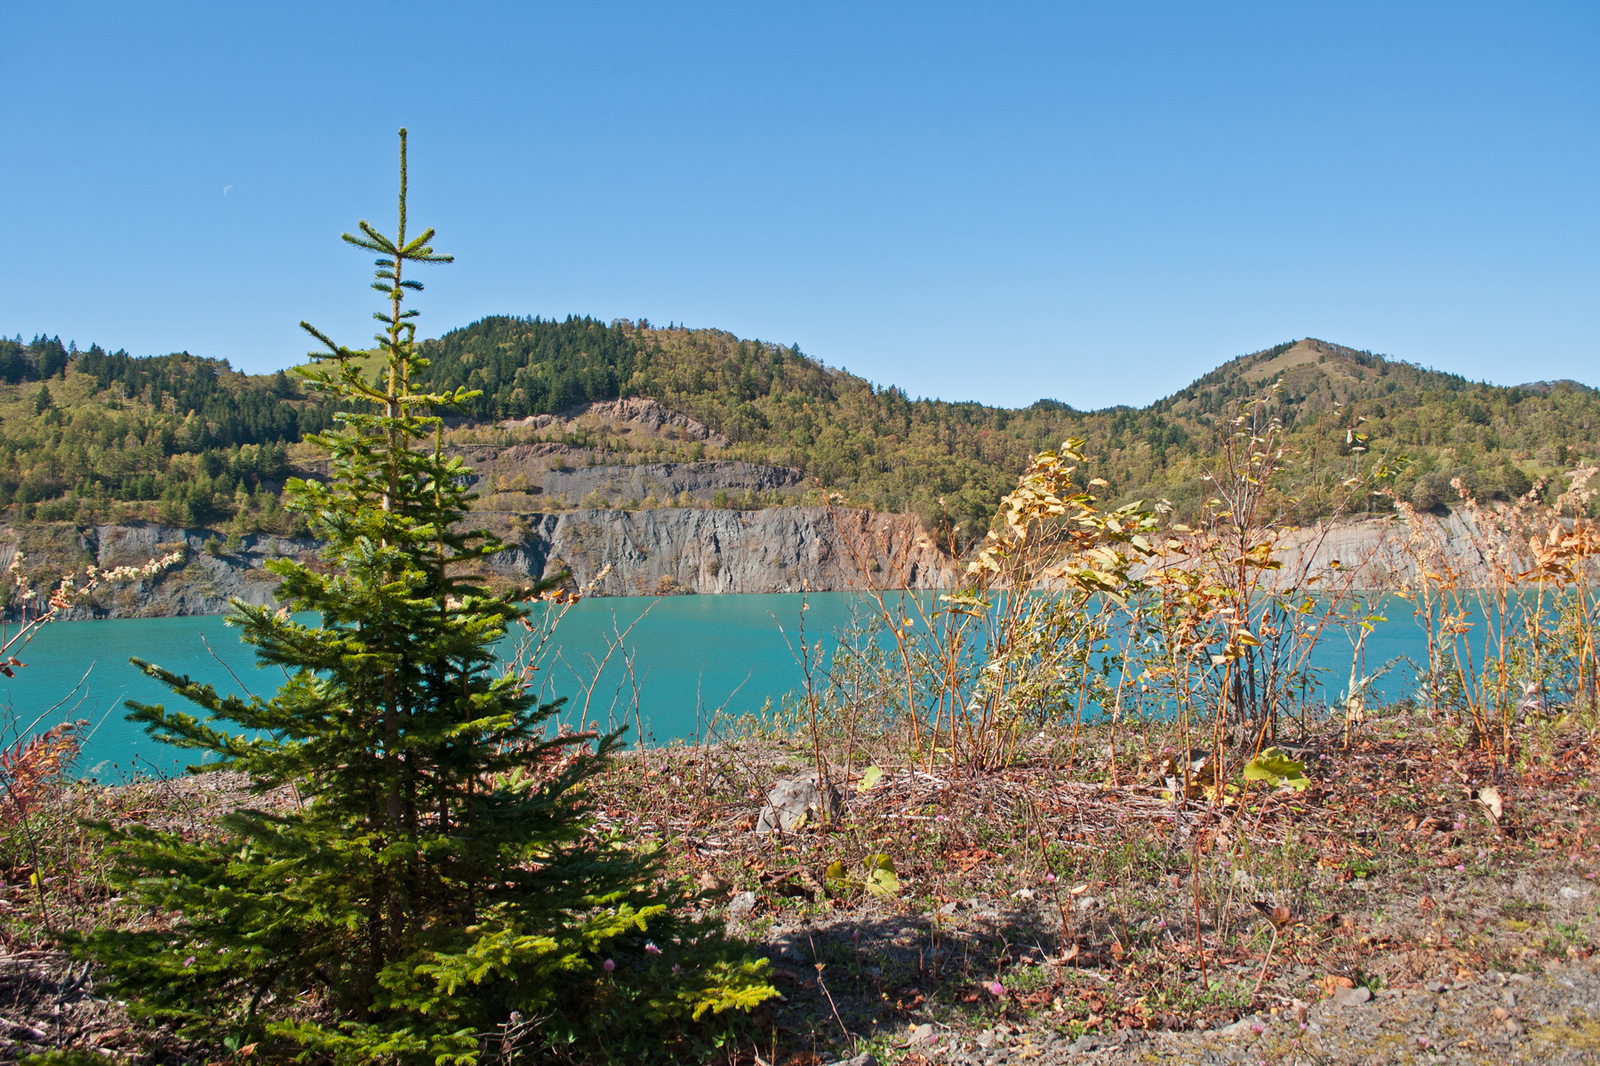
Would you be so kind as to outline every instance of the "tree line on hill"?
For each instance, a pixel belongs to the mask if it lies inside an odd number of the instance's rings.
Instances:
[[[555,411],[577,402],[647,394],[732,438],[730,457],[795,466],[850,502],[888,511],[916,510],[925,522],[963,541],[986,531],[994,509],[1030,456],[1072,437],[1083,438],[1095,469],[1078,472],[1083,486],[1096,476],[1110,483],[1101,493],[1113,499],[1167,498],[1181,515],[1192,515],[1209,493],[1206,479],[1238,404],[1269,390],[1258,369],[1296,346],[1293,341],[1240,357],[1149,407],[1083,411],[1047,398],[1021,410],[910,396],[808,358],[797,347],[746,340],[718,330],[657,329],[645,323],[494,316],[425,344],[432,385],[481,389],[473,415],[487,421]],[[1333,513],[1388,509],[1387,496],[1351,498],[1345,483],[1354,470],[1402,453],[1411,461],[1385,489],[1430,510],[1459,498],[1451,483],[1458,480],[1479,499],[1508,499],[1528,491],[1534,481],[1600,455],[1600,395],[1576,382],[1507,389],[1350,348],[1323,344],[1328,354],[1288,372],[1266,406],[1286,423],[1296,459],[1282,498],[1298,501],[1284,518],[1304,522]]]
[[[233,371],[227,362],[180,353],[146,357],[62,344],[59,337],[38,335],[30,342],[0,339],[0,505],[13,508],[18,519],[90,522],[145,516],[180,525],[200,525],[252,514],[271,529],[288,532],[279,512],[278,493],[290,472],[289,445],[332,424],[332,406],[305,397],[290,374],[252,376]]]
[[[1284,520],[1304,522],[1329,514],[1386,509],[1390,498],[1348,488],[1351,475],[1401,453],[1411,461],[1384,489],[1428,509],[1457,499],[1456,482],[1481,499],[1507,499],[1600,453],[1600,394],[1575,383],[1503,388],[1337,345],[1277,376],[1277,389],[1263,376],[1295,341],[1238,357],[1150,407],[1082,411],[1048,398],[1020,410],[911,396],[810,359],[795,346],[742,339],[728,333],[570,316],[562,321],[494,315],[423,343],[419,388],[480,390],[465,414],[481,423],[511,420],[628,395],[648,395],[731,438],[721,457],[800,467],[824,493],[852,505],[919,514],[926,528],[961,546],[986,532],[1000,498],[1032,455],[1081,437],[1094,467],[1078,472],[1082,487],[1101,477],[1106,500],[1168,498],[1180,516],[1192,514],[1209,495],[1207,478],[1239,403],[1266,393],[1268,410],[1285,423],[1294,457],[1281,498],[1297,501]],[[333,406],[302,394],[292,374],[249,376],[188,353],[140,358],[91,346],[86,352],[41,334],[28,343],[0,340],[0,506],[31,518],[83,521],[122,509],[186,525],[230,521],[239,529],[288,529],[275,503],[293,443],[332,424]]]

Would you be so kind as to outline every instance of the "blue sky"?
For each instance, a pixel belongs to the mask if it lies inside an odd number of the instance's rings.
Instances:
[[[1234,355],[1310,335],[1502,383],[1568,376],[1600,386],[1600,213],[1596,209],[1600,7],[1590,3],[969,4],[33,4],[0,0],[1,169],[0,333],[51,333],[146,354],[185,349],[262,372],[299,360],[302,317],[355,344],[372,333],[366,259],[336,240],[360,218],[393,226],[395,130],[411,129],[412,221],[435,226],[457,264],[428,271],[421,328],[429,336],[491,313],[649,317],[777,341],[914,394],[1022,405],[1045,395],[1086,407],[1152,401]]]

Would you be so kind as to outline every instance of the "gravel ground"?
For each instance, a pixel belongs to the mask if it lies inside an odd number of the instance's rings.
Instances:
[[[750,1040],[730,1060],[742,1066],[818,1066],[862,1052],[902,1066],[1159,1062],[1588,1062],[1600,1052],[1600,815],[1590,770],[1600,759],[1585,733],[1551,732],[1516,767],[1494,766],[1403,723],[1344,747],[1324,738],[1315,790],[1247,799],[1246,816],[1175,803],[1143,780],[1152,761],[1125,753],[1133,783],[1108,783],[1101,763],[1069,765],[1048,751],[999,772],[947,778],[875,756],[883,773],[873,786],[849,785],[837,816],[784,834],[756,833],[761,799],[774,782],[805,772],[808,752],[780,744],[663,752],[626,760],[594,789],[600,822],[665,849],[673,872],[701,886],[703,905],[769,959],[782,997],[751,1017]],[[96,976],[44,934],[28,864],[0,870],[0,1064],[51,1046],[81,1049],[128,1063],[206,1061],[207,1053],[135,1024],[96,990]],[[58,815],[73,855],[93,857],[90,839],[70,827],[101,818],[197,835],[216,831],[218,814],[239,806],[294,807],[295,794],[253,795],[237,777],[221,774],[72,793]],[[67,929],[124,919],[86,878],[53,880],[46,902]],[[831,863],[853,876],[867,856],[891,856],[899,887],[884,897],[828,884]],[[1487,815],[1471,790],[1497,779],[1504,817]],[[1278,908],[1292,916],[1276,939],[1260,911]]]
[[[934,1029],[933,1038],[912,1046],[906,1061],[988,1066],[992,1064],[1141,1063],[1163,1062],[1212,1064],[1297,1062],[1353,1064],[1430,1063],[1593,1063],[1600,1052],[1600,972],[1587,961],[1533,975],[1494,972],[1449,983],[1435,982],[1423,987],[1384,989],[1369,998],[1366,991],[1251,1015],[1220,1029],[1202,1032],[1131,1031],[1073,1038],[1038,1029],[1001,1027],[964,1038]]]

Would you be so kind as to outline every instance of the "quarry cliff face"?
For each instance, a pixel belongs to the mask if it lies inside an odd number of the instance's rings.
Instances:
[[[542,513],[474,515],[498,530],[508,547],[488,560],[492,573],[513,584],[568,572],[568,586],[596,596],[847,591],[877,588],[949,589],[960,583],[961,565],[927,539],[914,517],[826,507],[769,507],[758,511],[685,507],[643,510],[587,509]],[[20,541],[27,552],[28,570],[45,578],[68,571],[82,576],[84,566],[138,565],[183,547],[187,562],[153,578],[102,587],[68,614],[69,619],[154,617],[226,613],[231,599],[270,606],[278,578],[265,567],[270,558],[291,557],[316,564],[319,545],[310,540],[268,535],[247,536],[231,551],[217,531],[146,524],[96,526],[89,529],[35,524],[27,529],[0,528],[0,572],[10,565]],[[1283,531],[1274,556],[1285,565],[1269,577],[1264,588],[1286,587],[1309,572],[1326,572],[1336,559],[1341,584],[1356,590],[1394,589],[1416,580],[1416,563],[1405,542],[1420,533],[1389,517]],[[1466,515],[1453,514],[1428,521],[1442,564],[1457,573],[1464,587],[1490,584],[1491,568],[1480,547],[1484,535]],[[35,609],[42,609],[54,580],[40,580]]]
[[[670,508],[644,511],[590,510],[526,516],[522,542],[491,560],[496,571],[509,578],[528,579],[568,572],[575,587],[608,596],[674,593],[759,593],[864,589],[870,587],[946,588],[956,580],[955,564],[924,535],[914,517],[820,507],[779,507],[753,511]]]
[[[557,494],[577,502],[594,492],[614,501],[641,500],[652,497],[662,500],[682,498],[711,502],[718,493],[793,493],[804,489],[804,477],[798,470],[737,462],[693,462],[553,470],[543,473],[541,489],[546,494]]]
[[[614,596],[704,593],[835,591],[881,587],[939,588],[955,583],[957,568],[922,532],[914,517],[820,507],[774,507],[756,511],[694,508],[666,508],[637,511],[598,509],[516,515],[506,549],[489,560],[492,571],[511,582],[525,582],[569,571],[571,584],[589,595]],[[85,566],[137,565],[181,547],[187,551],[187,562],[156,577],[103,587],[65,616],[70,620],[225,614],[233,597],[257,605],[274,604],[273,590],[278,578],[264,567],[269,558],[290,557],[315,562],[319,545],[315,541],[268,535],[247,536],[230,552],[217,531],[145,524],[60,529],[47,548],[29,544],[27,566],[82,573]],[[19,544],[15,530],[0,530],[0,571],[8,566]]]
[[[272,592],[279,579],[264,567],[268,558],[293,557],[314,561],[318,545],[314,541],[270,535],[247,536],[237,551],[207,551],[208,541],[221,548],[224,535],[208,529],[186,529],[150,523],[107,525],[75,530],[69,526],[52,530],[56,536],[18,538],[16,529],[0,530],[0,570],[9,565],[20,543],[26,546],[27,570],[45,577],[65,572],[74,574],[80,587],[84,584],[84,568],[91,564],[103,569],[126,565],[138,566],[181,549],[187,555],[183,564],[150,578],[112,583],[98,588],[61,617],[70,620],[225,614],[233,597],[254,605],[275,604]],[[36,580],[39,596],[33,610],[42,610],[49,591],[44,580]]]

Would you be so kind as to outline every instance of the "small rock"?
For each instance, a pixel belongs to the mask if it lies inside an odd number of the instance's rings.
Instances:
[[[1071,1054],[1081,1054],[1095,1050],[1104,1044],[1103,1038],[1093,1034],[1086,1033],[1078,1037],[1068,1049]]]
[[[838,786],[830,783],[825,790],[818,788],[816,773],[799,777],[779,780],[769,792],[756,826],[756,833],[771,833],[778,829],[788,832],[800,826],[810,818],[827,818],[837,814],[843,807],[843,796]]]
[[[1506,1008],[1497,1006],[1493,1009],[1492,1013],[1496,1019],[1502,1022],[1509,1019],[1510,1015]]]
[[[1098,908],[1099,902],[1097,898],[1090,896],[1083,896],[1077,902],[1077,907],[1080,911],[1087,912]]]
[[[1235,1022],[1218,1030],[1218,1035],[1228,1039],[1253,1037],[1259,1032],[1260,1020],[1254,1015]]]
[[[995,1043],[996,1035],[993,1030],[987,1029],[978,1034],[975,1038],[975,1042],[979,1048],[988,1049]]]
[[[728,905],[727,910],[729,917],[738,918],[746,917],[754,912],[757,901],[754,891],[745,891],[735,895]]]
[[[852,1058],[844,1060],[839,1060],[827,1066],[877,1066],[877,1061],[873,1055],[867,1051]]]
[[[963,905],[961,901],[950,901],[938,908],[936,913],[942,917],[950,917],[956,914],[962,909]]]
[[[1425,987],[1427,991],[1435,993],[1443,993],[1447,991],[1449,986],[1442,982],[1435,980],[1426,983]]]
[[[1515,1008],[1517,1004],[1517,998],[1514,992],[1507,990],[1502,997],[1502,1002],[1506,1008]]]
[[[1576,888],[1569,886],[1564,886],[1558,890],[1558,896],[1564,900],[1575,900],[1583,898],[1588,895],[1590,890],[1587,886],[1580,888]]]
[[[912,1030],[908,1038],[908,1045],[914,1045],[931,1042],[935,1037],[935,1029],[932,1023],[922,1023]]]
[[[1371,990],[1364,986],[1346,988],[1341,986],[1335,989],[1333,995],[1333,1002],[1340,1007],[1349,1007],[1364,1004],[1370,1001],[1372,997]]]
[[[1515,1018],[1509,1018],[1502,1024],[1507,1033],[1513,1036],[1520,1036],[1524,1031],[1522,1026]]]

